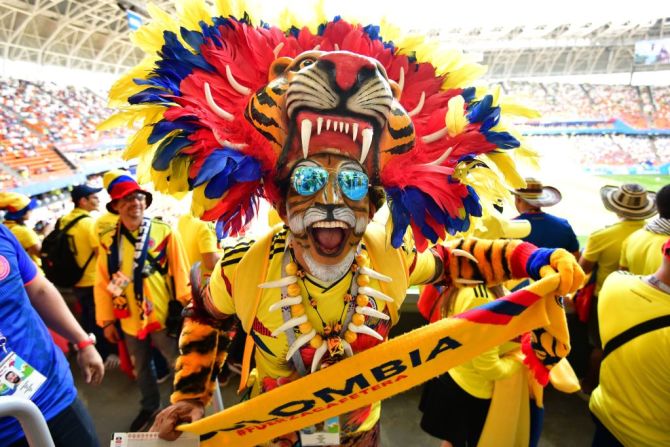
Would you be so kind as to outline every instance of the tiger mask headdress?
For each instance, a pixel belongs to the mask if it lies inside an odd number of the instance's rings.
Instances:
[[[278,164],[284,171],[277,173],[279,178],[285,178],[295,162],[312,154],[327,150],[344,154],[364,165],[370,176],[378,182],[380,157],[387,153],[402,153],[410,150],[414,142],[414,132],[411,118],[398,101],[399,89],[397,83],[389,79],[383,66],[377,60],[346,51],[307,51],[296,58],[282,57],[274,61],[269,70],[270,83],[252,96],[246,109],[245,116],[271,143],[274,150],[279,153]]]
[[[471,216],[482,215],[479,200],[468,174],[476,156],[483,154],[504,173],[509,186],[519,177],[505,151],[520,146],[520,135],[509,131],[501,116],[503,101],[500,91],[465,86],[485,69],[467,61],[459,53],[419,36],[402,36],[390,28],[383,30],[396,38],[383,40],[380,27],[353,24],[339,18],[300,28],[292,25],[282,29],[260,22],[255,27],[249,14],[231,10],[227,1],[216,2],[216,14],[201,0],[179,0],[177,21],[153,5],[147,7],[153,19],[132,36],[148,56],[112,87],[110,106],[122,109],[100,127],[107,128],[122,124],[142,127],[130,138],[125,158],[140,158],[139,172],[149,172],[157,190],[170,193],[193,191],[192,212],[203,219],[217,221],[217,230],[230,236],[243,229],[256,214],[258,198],[265,197],[278,208],[287,199],[282,184],[297,161],[327,149],[360,161],[369,176],[371,191],[383,190],[390,206],[389,243],[398,248],[407,229],[411,226],[418,250],[450,233],[468,230]],[[514,115],[528,115],[527,109],[507,101],[508,110]],[[485,188],[506,191],[502,182]],[[486,181],[500,181],[495,173]]]

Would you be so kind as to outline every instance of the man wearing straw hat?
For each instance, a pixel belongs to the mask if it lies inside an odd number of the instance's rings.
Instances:
[[[588,319],[589,333],[589,342],[593,348],[591,352],[590,366],[583,384],[584,389],[588,392],[597,384],[600,359],[602,354],[601,345],[598,329],[597,304],[597,297],[604,281],[611,273],[617,270],[623,241],[627,239],[634,231],[643,228],[646,219],[656,214],[655,201],[655,193],[646,191],[641,185],[632,183],[619,186],[605,186],[601,188],[600,193],[603,204],[605,208],[617,214],[619,222],[594,232],[588,237],[585,248],[579,260],[580,264],[586,273],[590,273],[597,267],[595,286]]]
[[[514,219],[528,220],[531,225],[531,233],[523,239],[540,247],[555,248],[563,248],[578,257],[579,244],[572,228],[567,220],[542,211],[542,207],[548,207],[558,204],[562,198],[560,191],[552,186],[545,186],[538,180],[534,178],[526,178],[526,187],[512,191],[515,197],[515,206],[521,214]]]
[[[658,213],[658,217],[649,221],[644,227],[631,234],[622,244],[619,265],[621,270],[627,270],[636,275],[646,275],[651,274],[659,268],[662,262],[662,257],[660,253],[661,248],[670,236],[670,183],[659,190],[656,195],[656,209]]]

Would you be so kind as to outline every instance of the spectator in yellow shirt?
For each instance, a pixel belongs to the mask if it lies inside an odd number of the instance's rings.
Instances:
[[[659,216],[645,225],[645,227],[634,232],[623,243],[621,252],[620,265],[621,269],[627,270],[636,275],[648,275],[654,273],[660,266],[662,262],[661,248],[670,236],[670,184],[660,189],[656,196],[656,207]]]
[[[666,241],[661,253],[662,263],[656,272],[647,276],[636,276],[617,271],[609,276],[602,288],[599,303],[600,331],[606,354],[600,372],[600,384],[592,393],[589,406],[597,426],[592,446],[626,446],[645,447],[670,445],[670,367],[670,265],[670,238]]]
[[[655,214],[655,193],[649,192],[639,184],[625,184],[621,186],[603,186],[600,192],[602,201],[606,209],[616,213],[619,219],[617,223],[596,231],[589,235],[585,248],[582,253],[579,262],[586,273],[591,273],[597,266],[595,291],[591,303],[591,309],[588,320],[589,344],[592,346],[588,369],[582,385],[585,392],[589,392],[598,384],[598,374],[602,349],[598,328],[597,302],[599,291],[606,278],[617,269],[621,252],[622,242],[635,231],[643,227],[646,219]]]
[[[98,194],[102,189],[83,184],[74,186],[71,192],[71,197],[74,203],[74,209],[58,221],[60,230],[77,219],[75,223],[68,231],[68,236],[77,264],[84,269],[82,277],[74,286],[73,291],[81,307],[82,312],[81,317],[82,326],[86,332],[95,334],[99,353],[105,361],[106,367],[112,367],[118,365],[119,360],[114,347],[105,339],[102,330],[95,322],[95,307],[93,289],[95,278],[98,247],[98,238],[95,232],[95,224],[90,212],[98,210],[99,200]]]
[[[29,219],[31,210],[37,207],[37,203],[34,199],[22,194],[13,192],[0,192],[0,210],[5,211],[3,224],[15,235],[21,245],[38,267],[41,267],[40,253],[41,245],[41,241],[37,233],[31,228],[26,225],[26,221]]]
[[[213,223],[203,221],[188,213],[181,216],[178,221],[177,227],[188,257],[190,268],[197,262],[201,262],[201,273],[208,275],[213,270],[221,256],[215,229]]]
[[[141,410],[130,426],[130,431],[140,431],[152,422],[154,413],[160,408],[160,394],[155,373],[151,365],[151,344],[158,349],[173,370],[178,352],[176,339],[169,336],[166,330],[166,322],[171,299],[186,305],[191,296],[188,274],[188,261],[178,234],[174,233],[169,225],[159,220],[145,217],[145,209],[151,205],[152,195],[141,188],[130,175],[122,171],[111,171],[105,174],[103,180],[112,200],[107,205],[108,211],[118,213],[119,220],[115,228],[102,234],[100,241],[100,251],[97,262],[97,273],[94,290],[97,322],[103,328],[105,336],[113,344],[120,340],[115,324],[118,319],[129,352],[134,359],[134,365],[141,394]]]

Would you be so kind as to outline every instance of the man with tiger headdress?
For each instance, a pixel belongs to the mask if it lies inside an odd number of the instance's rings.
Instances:
[[[202,417],[227,348],[226,328],[237,314],[248,336],[241,387],[249,387],[252,395],[263,393],[385,342],[410,284],[440,283],[467,284],[473,281],[495,284],[512,277],[539,276],[540,267],[550,265],[561,273],[561,292],[572,291],[581,284],[582,272],[566,251],[539,250],[521,241],[456,240],[448,246],[428,244],[466,230],[483,209],[474,188],[482,178],[470,172],[487,168],[476,156],[484,154],[516,180],[507,151],[522,145],[499,118],[502,108],[498,93],[464,87],[465,81],[480,70],[475,65],[457,61],[433,64],[419,40],[396,44],[380,38],[378,27],[353,24],[338,19],[307,29],[253,26],[250,16],[226,9],[211,18],[201,4],[197,24],[191,10],[179,23],[152,9],[156,21],[145,26],[145,37],[163,35],[146,43],[151,56],[114,86],[110,96],[128,107],[110,121],[142,119],[144,124],[126,153],[150,162],[153,182],[160,191],[194,190],[192,212],[205,220],[216,220],[218,229],[228,235],[239,233],[254,216],[259,197],[268,198],[285,222],[257,240],[238,239],[228,245],[208,284],[189,306],[181,342],[172,405],[160,414],[154,427],[166,440],[178,437],[177,424]],[[340,416],[338,445],[379,445],[379,402]],[[313,429],[273,439],[269,445],[302,445]],[[391,214],[386,226],[370,220],[386,199]],[[252,349],[256,368],[250,372]]]

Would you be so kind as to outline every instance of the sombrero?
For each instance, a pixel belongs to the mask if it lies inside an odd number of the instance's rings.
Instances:
[[[526,187],[510,191],[515,195],[519,197],[531,205],[545,207],[555,205],[561,201],[562,196],[559,190],[551,186],[545,186],[538,180],[534,178],[525,178]]]
[[[655,203],[656,193],[647,191],[645,188],[638,184],[625,184],[621,186],[608,185],[601,188],[600,193],[605,208],[625,218],[632,220],[643,220],[653,216],[656,212],[656,208]]]

